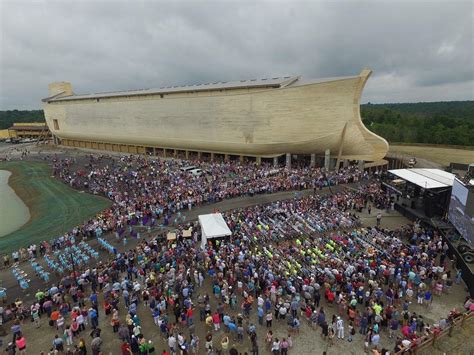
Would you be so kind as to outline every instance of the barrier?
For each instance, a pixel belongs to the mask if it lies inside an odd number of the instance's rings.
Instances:
[[[394,355],[398,355],[410,353],[415,355],[422,350],[430,346],[435,347],[437,342],[442,338],[447,335],[451,337],[454,329],[459,326],[464,326],[465,322],[474,318],[474,312],[468,311],[453,319],[452,323],[447,327],[438,333],[434,333],[431,335],[422,337],[420,342],[408,349],[405,349],[394,353]]]

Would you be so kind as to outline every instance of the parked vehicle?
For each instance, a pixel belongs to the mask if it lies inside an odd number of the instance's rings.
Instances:
[[[192,165],[190,166],[185,166],[180,168],[181,171],[185,172],[189,172],[189,171],[197,169],[197,167]]]
[[[198,176],[198,177],[203,175],[204,174],[203,170],[202,170],[198,168],[191,170],[188,172],[190,173],[194,176]]]

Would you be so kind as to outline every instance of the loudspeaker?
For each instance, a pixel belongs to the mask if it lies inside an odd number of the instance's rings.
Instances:
[[[436,201],[436,196],[429,192],[424,195],[423,204],[424,202],[424,212],[426,216],[430,218],[435,216],[437,212]]]

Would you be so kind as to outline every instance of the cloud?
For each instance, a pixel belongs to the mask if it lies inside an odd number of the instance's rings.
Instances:
[[[94,0],[72,1],[41,1],[5,0],[0,3],[1,23],[0,60],[0,109],[39,108],[41,98],[47,97],[47,84],[54,81],[70,81],[76,93],[123,90],[288,75],[300,75],[317,78],[358,74],[365,66],[375,70],[364,91],[363,102],[401,102],[474,99],[473,6],[472,1],[413,1],[407,2],[379,1],[176,1],[171,2]]]

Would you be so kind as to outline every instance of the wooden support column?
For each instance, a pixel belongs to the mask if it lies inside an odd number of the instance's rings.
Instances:
[[[214,153],[212,152],[211,151],[210,156],[211,162],[214,161]]]
[[[229,161],[229,155],[228,154],[224,154],[224,161],[227,162]]]
[[[278,157],[274,157],[273,160],[273,166],[276,167],[278,166]]]
[[[310,165],[311,167],[315,167],[316,163],[316,156],[314,153],[310,155]]]
[[[340,140],[338,153],[335,170],[338,171],[340,163],[343,150],[344,141],[346,130],[348,123],[346,122],[344,126],[342,131]]]
[[[174,149],[173,156],[176,157],[177,157],[177,153],[178,155],[177,150],[178,149]]]
[[[325,155],[324,166],[326,171],[329,171],[330,167],[330,149],[326,149],[325,151]]]
[[[239,157],[240,162],[243,162],[244,161],[244,157],[245,156],[241,155]]]
[[[201,158],[201,152],[199,151],[197,152],[198,156],[199,161]]]
[[[256,157],[256,163],[257,165],[261,165],[261,157]]]
[[[156,156],[156,147],[153,147],[153,155]]]
[[[187,149],[185,152],[185,157],[187,161],[189,158],[189,152]]]
[[[167,157],[166,152],[166,148],[163,148],[163,157],[166,158]]]
[[[287,169],[291,169],[291,153],[286,153],[286,167]]]

